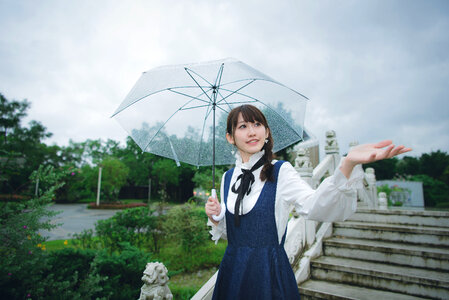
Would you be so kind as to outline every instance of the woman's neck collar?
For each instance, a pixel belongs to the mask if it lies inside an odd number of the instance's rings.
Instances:
[[[260,151],[250,156],[249,161],[245,162],[243,162],[242,158],[239,152],[238,150],[235,156],[236,156],[236,166],[242,168],[247,169],[251,169],[264,154],[266,152],[263,150]]]

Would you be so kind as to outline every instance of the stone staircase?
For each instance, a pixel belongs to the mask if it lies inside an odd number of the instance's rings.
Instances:
[[[299,285],[300,293],[303,299],[449,299],[449,212],[414,210],[381,210],[360,209],[346,222],[334,223],[332,237],[323,241],[323,255],[311,261],[311,278]]]

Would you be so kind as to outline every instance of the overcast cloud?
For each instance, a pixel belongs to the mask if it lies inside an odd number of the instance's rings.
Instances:
[[[237,58],[310,98],[306,115],[306,127],[323,142],[325,130],[336,130],[342,154],[346,152],[350,141],[364,143],[389,138],[395,142],[414,148],[413,156],[439,149],[449,152],[449,1],[268,1],[226,1],[222,0],[162,1],[34,1],[0,0],[0,92],[8,99],[28,99],[32,104],[28,119],[40,120],[54,136],[46,142],[65,146],[70,139],[78,142],[97,138],[125,141],[126,133],[110,116],[124,98],[142,72],[161,65],[213,60],[228,57]]]

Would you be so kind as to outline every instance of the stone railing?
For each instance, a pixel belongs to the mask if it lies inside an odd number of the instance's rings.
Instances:
[[[306,280],[310,277],[310,260],[319,256],[322,254],[322,242],[324,238],[331,236],[332,232],[332,223],[307,220],[302,216],[298,216],[293,209],[288,225],[287,233],[284,247],[290,262],[293,268],[297,282],[300,283]],[[295,160],[295,168],[303,179],[313,188],[316,188],[324,178],[331,176],[339,164],[341,158],[335,132],[333,131],[326,132],[325,158],[313,169],[312,165],[306,149],[297,149],[297,156]],[[373,169],[366,169],[364,184],[364,188],[357,191],[359,200],[361,205],[375,208],[378,204],[376,190],[376,183]],[[217,276],[216,272],[195,295],[192,300],[207,300],[212,298],[213,291]]]

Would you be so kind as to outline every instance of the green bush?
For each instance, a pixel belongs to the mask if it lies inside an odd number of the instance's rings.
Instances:
[[[177,240],[185,251],[190,251],[193,249],[203,245],[209,240],[209,235],[207,225],[207,216],[205,213],[204,208],[198,207],[192,204],[184,204],[184,205],[173,208],[167,213],[167,217],[163,226],[165,232],[170,239]]]
[[[49,252],[49,263],[52,269],[52,273],[59,277],[64,278],[70,278],[77,271],[79,278],[85,278],[89,274],[90,270],[90,265],[93,261],[96,255],[96,251],[89,249],[81,249],[65,248],[65,249]]]
[[[134,246],[141,248],[144,246],[150,247],[153,251],[157,252],[159,249],[160,230],[156,227],[158,227],[157,217],[152,215],[146,207],[138,207],[118,212],[111,218],[104,220],[99,220],[95,226],[96,234],[104,248],[108,248],[113,251],[118,250],[117,246],[123,242],[127,242]]]
[[[92,229],[87,229],[78,234],[77,233],[73,234],[73,238],[72,242],[74,246],[80,248],[85,249],[89,248],[90,249],[99,249],[100,247],[100,242],[98,238],[94,238],[93,231]]]
[[[197,290],[196,288],[192,287],[181,287],[173,286],[169,285],[171,291],[173,295],[173,299],[179,300],[178,299],[186,300],[190,299],[196,294]]]
[[[177,274],[186,272],[188,273],[211,267],[217,268],[220,264],[226,248],[226,242],[219,242],[217,246],[211,240],[204,245],[196,248],[192,251],[187,252],[183,248],[176,245],[176,241],[173,241],[164,247],[159,254],[154,257],[156,259],[164,263],[169,271],[169,276],[173,276]]]
[[[110,299],[137,299],[140,293],[140,289],[143,284],[141,280],[142,275],[147,263],[150,261],[150,254],[144,252],[132,246],[128,243],[119,243],[119,253],[115,253],[111,255],[105,250],[98,251],[92,265],[95,271],[95,273],[102,277],[107,276],[108,278],[104,283],[102,287],[103,288],[102,295],[110,295]]]
[[[0,288],[3,299],[24,299],[28,298],[41,299],[83,299],[90,298],[97,292],[101,290],[100,277],[90,272],[83,272],[84,277],[80,279],[79,272],[67,272],[63,274],[57,274],[58,269],[52,266],[55,262],[46,251],[44,244],[45,239],[37,233],[42,229],[48,230],[57,226],[50,223],[51,219],[56,213],[50,212],[47,208],[55,194],[56,189],[62,185],[60,179],[64,176],[64,172],[56,171],[51,167],[41,167],[30,177],[43,183],[41,187],[48,186],[47,190],[40,190],[40,197],[26,201],[2,203],[0,210],[0,254],[2,258],[0,262]]]

